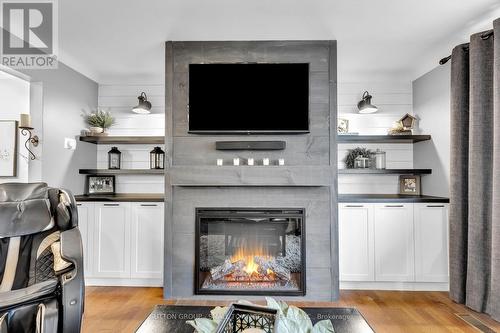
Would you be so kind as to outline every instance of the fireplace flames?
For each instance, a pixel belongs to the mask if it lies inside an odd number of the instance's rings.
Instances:
[[[264,272],[256,262],[255,258],[257,257],[261,259],[261,260],[270,261],[274,260],[274,257],[269,255],[263,248],[262,246],[252,248],[248,249],[245,247],[240,247],[230,259],[231,263],[237,265],[237,266],[242,264],[237,264],[243,262],[244,264],[242,271],[246,273],[248,279],[253,280],[260,280],[269,281],[275,279],[275,275],[271,268],[267,268]],[[225,281],[237,280],[241,280],[240,272],[235,272],[236,274],[225,276]],[[240,279],[235,279],[236,276]]]

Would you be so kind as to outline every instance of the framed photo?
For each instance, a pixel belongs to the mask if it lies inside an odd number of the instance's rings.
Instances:
[[[339,118],[337,121],[337,130],[338,134],[345,134],[349,133],[349,121],[350,120],[346,119]]]
[[[0,177],[17,177],[17,152],[18,122],[14,120],[0,120]]]
[[[421,193],[421,180],[419,175],[401,175],[399,178],[400,187],[399,194],[406,195],[420,195]]]
[[[86,181],[86,194],[88,195],[93,194],[91,195],[102,194],[115,194],[115,176],[113,175],[107,176],[88,175]]]

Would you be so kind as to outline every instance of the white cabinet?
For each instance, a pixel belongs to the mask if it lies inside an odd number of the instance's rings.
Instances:
[[[340,279],[343,281],[374,281],[375,277],[374,272],[374,235],[373,206],[369,204],[341,204],[339,212],[339,245]]]
[[[130,203],[121,203],[96,203],[95,208],[94,239],[94,270],[93,274],[95,277],[110,278],[125,278],[130,277],[130,237],[131,233],[130,222]]]
[[[375,260],[375,275],[377,281],[414,281],[414,244],[413,221],[413,204],[374,204]]]
[[[415,204],[414,215],[415,239],[415,260],[416,282],[448,282],[448,212],[447,205],[443,204],[423,203]]]
[[[341,285],[346,288],[379,289],[447,290],[449,276],[448,271],[448,204],[435,203],[342,203],[339,206],[339,247],[340,277]]]
[[[163,270],[163,248],[164,212],[163,203],[149,202],[114,202],[110,203],[94,202],[78,203],[79,219],[79,225],[83,240],[85,273],[86,282],[91,285],[111,285],[152,286],[161,285]]]
[[[90,260],[93,256],[92,250],[93,248],[93,235],[91,231],[93,230],[94,216],[94,203],[77,203],[78,213],[78,226],[81,234],[82,240],[83,250],[84,276],[92,276],[92,260]]]
[[[132,203],[131,244],[131,278],[156,278],[160,279],[162,277],[163,263],[163,240],[164,212],[163,205],[152,203]]]

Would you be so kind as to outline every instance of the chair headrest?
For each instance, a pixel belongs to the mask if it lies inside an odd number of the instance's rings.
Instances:
[[[48,187],[45,183],[6,183],[0,185],[0,238],[20,236],[37,233],[56,227],[61,230],[66,230],[77,226],[77,214],[76,205],[73,196],[67,191],[57,189]]]

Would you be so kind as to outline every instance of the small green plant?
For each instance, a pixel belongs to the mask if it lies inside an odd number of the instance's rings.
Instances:
[[[278,327],[276,327],[276,333],[335,333],[331,320],[327,319],[320,321],[314,325],[312,323],[309,316],[302,310],[294,306],[289,306],[284,302],[276,300],[272,298],[266,297],[267,307],[275,309],[278,311]],[[227,307],[215,307],[211,312],[212,319],[206,318],[198,318],[194,320],[187,321],[188,324],[195,328],[196,333],[212,333],[216,332],[218,324],[221,322],[229,308]],[[245,300],[240,300],[239,303],[250,305],[255,305]]]
[[[98,109],[96,111],[86,114],[85,115],[85,120],[88,125],[92,127],[97,127],[105,129],[109,128],[113,125],[115,124],[115,119],[111,114],[110,112]]]
[[[344,161],[345,161],[346,168],[350,169],[354,168],[354,162],[357,157],[360,156],[368,158],[372,158],[371,157],[373,153],[371,150],[364,148],[359,147],[352,149],[348,150],[348,154],[346,156]]]

